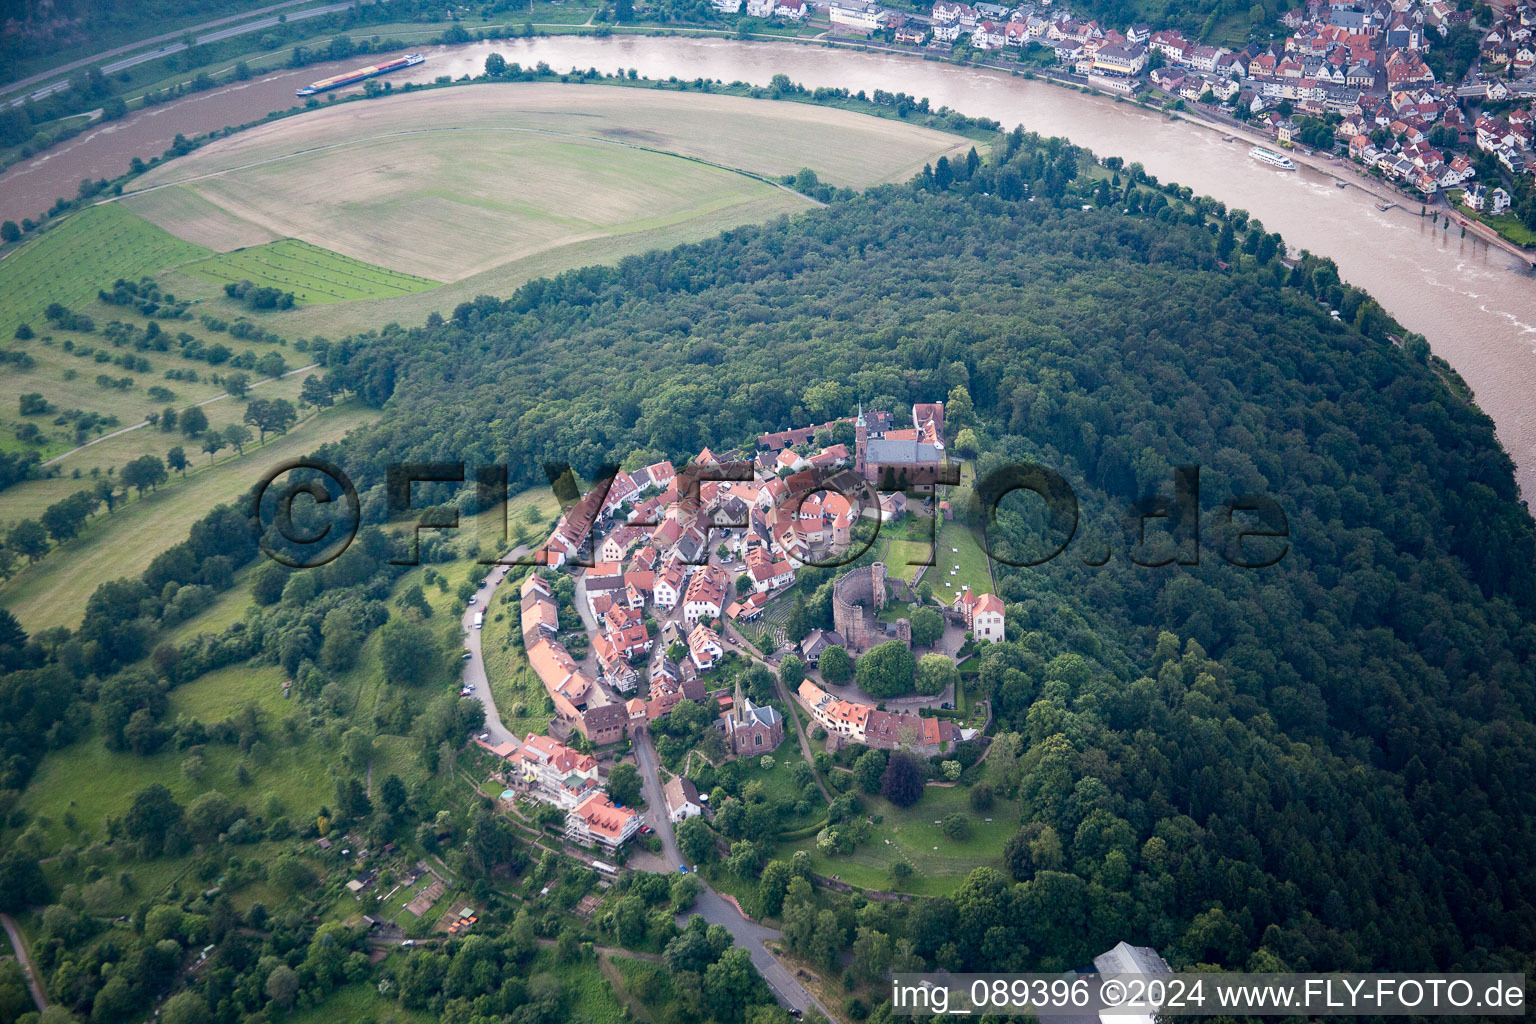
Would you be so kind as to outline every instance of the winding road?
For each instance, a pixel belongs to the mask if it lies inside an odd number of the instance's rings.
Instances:
[[[707,923],[721,925],[731,933],[735,945],[748,951],[754,965],[780,1001],[802,1011],[814,1007],[830,1020],[834,1019],[784,964],[767,949],[767,942],[780,939],[781,933],[749,919],[705,882],[692,912],[704,918]],[[676,844],[675,834],[667,811],[659,778],[658,759],[647,730],[638,730],[634,737],[633,746],[642,777],[645,796],[652,813],[648,816],[662,844],[664,856],[672,870],[685,863]]]
[[[464,645],[471,655],[464,663],[462,671],[462,684],[474,686],[472,693],[482,704],[485,711],[485,721],[482,730],[493,745],[504,743],[519,744],[520,740],[502,721],[485,669],[482,653],[483,630],[473,629],[473,619],[476,612],[482,609],[488,614],[497,590],[506,577],[507,567],[495,566],[485,578],[484,585],[477,593],[473,604],[462,613],[461,624],[465,634]],[[528,545],[521,545],[504,557],[510,560],[528,553]]]
[[[735,906],[700,878],[704,885],[692,911],[711,924],[718,924],[729,930],[736,945],[747,950],[755,966],[779,1001],[801,1011],[814,1007],[830,1020],[834,1019],[784,964],[767,949],[766,943],[780,939],[780,933],[745,917]],[[473,693],[484,706],[486,720],[482,729],[491,743],[520,743],[519,738],[502,723],[485,671],[481,645],[482,630],[473,629],[473,615],[483,607],[487,612],[506,574],[501,567],[493,567],[472,606],[464,610],[461,620],[470,657],[464,661],[462,680],[475,686]],[[662,845],[665,862],[661,870],[674,871],[685,862],[678,849],[659,778],[658,758],[647,730],[641,729],[633,735],[633,748],[641,775],[648,811],[646,816]],[[584,574],[577,577],[575,602],[588,629],[596,628],[585,598]],[[526,545],[513,550],[505,558],[518,558],[529,550]]]

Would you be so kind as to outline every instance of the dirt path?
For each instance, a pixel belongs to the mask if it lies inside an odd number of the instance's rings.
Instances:
[[[146,420],[137,424],[111,432],[45,461],[41,465],[45,467],[56,463],[74,454],[101,442],[136,430],[145,429],[150,423]],[[281,379],[316,368],[319,364],[315,363],[286,372],[278,378],[266,378],[251,385],[252,389],[274,380]],[[188,408],[194,408],[204,406],[232,397],[226,393],[201,401]]]
[[[49,1007],[46,994],[39,981],[29,957],[24,940],[16,923],[9,914],[0,914],[0,922],[9,938],[26,979],[34,1003],[40,1012]]]

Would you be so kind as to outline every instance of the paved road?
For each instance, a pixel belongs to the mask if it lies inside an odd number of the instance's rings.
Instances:
[[[488,741],[494,744],[505,743],[519,744],[521,740],[504,725],[485,671],[481,648],[483,631],[472,628],[474,614],[483,606],[488,611],[495,594],[505,575],[505,568],[493,566],[486,577],[486,585],[477,593],[474,605],[466,609],[461,616],[461,626],[465,635],[464,644],[472,656],[463,663],[462,682],[474,686],[473,694],[482,704],[485,710],[485,723],[481,731],[488,734]],[[504,557],[509,560],[526,554],[529,549],[523,544]],[[512,605],[509,614],[520,615],[516,605]]]
[[[781,933],[744,917],[734,906],[706,884],[693,910],[711,924],[719,924],[730,930],[735,944],[747,950],[755,966],[780,1001],[800,1011],[812,1007],[834,1020],[826,1010],[766,947],[765,942],[778,939]],[[683,862],[667,812],[659,777],[658,759],[647,730],[641,730],[633,736],[633,747],[642,778],[643,790],[648,806],[645,817],[661,841],[665,863],[660,870],[675,871]],[[465,664],[464,681],[477,683],[475,693],[486,707],[486,729],[494,741],[518,742],[501,721],[485,677],[480,651],[480,632],[472,628],[474,609],[468,609],[463,617],[472,656]],[[587,606],[584,573],[575,580],[575,602],[587,629],[594,632],[596,625]],[[497,569],[482,595],[488,604],[500,574]],[[520,555],[526,549],[518,548],[512,556]]]
[[[194,35],[196,44],[206,44],[275,26],[282,17],[289,23],[347,10],[354,5],[350,0],[292,12],[286,15],[268,13],[308,3],[313,0],[286,0],[265,8],[213,20],[192,28],[163,34],[76,60],[28,77],[4,87],[7,92],[59,77],[84,67],[96,65],[107,75],[187,49],[182,39],[189,31]],[[11,101],[11,105],[18,105],[28,98],[39,100],[67,88],[69,83],[66,77]],[[147,46],[156,48],[130,55],[109,63],[101,63],[111,57],[135,51]],[[221,28],[258,14],[269,14],[255,20]],[[357,0],[358,3],[370,3],[374,0]]]
[[[795,977],[792,972],[767,949],[765,943],[780,939],[780,933],[745,917],[728,901],[706,884],[697,900],[691,913],[701,915],[708,923],[722,925],[731,933],[736,946],[746,949],[759,972],[780,1001],[800,1010],[814,1007],[830,1020],[834,1019]],[[658,760],[648,731],[641,731],[634,737],[633,746],[642,776],[648,808],[647,817],[661,841],[669,869],[674,870],[684,862],[676,844],[675,835],[665,807],[658,771]]]
[[[39,1011],[47,1010],[48,1005],[46,994],[36,976],[34,968],[29,958],[24,941],[14,920],[9,914],[0,914],[0,922],[8,936],[16,954],[18,962],[25,976],[34,1002]]]

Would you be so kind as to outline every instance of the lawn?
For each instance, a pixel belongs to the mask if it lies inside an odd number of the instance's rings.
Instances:
[[[437,282],[362,262],[295,239],[284,239],[219,255],[189,264],[183,268],[186,274],[222,285],[243,280],[292,293],[300,305],[395,297],[425,290],[436,286]]]
[[[1506,239],[1518,245],[1528,247],[1536,246],[1536,233],[1527,227],[1519,218],[1508,212],[1495,216],[1459,208],[1458,212],[1464,211],[1495,230]]]
[[[348,405],[323,412],[288,434],[269,439],[265,446],[248,446],[244,457],[229,458],[121,506],[111,516],[101,513],[89,520],[83,533],[0,585],[0,605],[13,612],[29,632],[53,626],[77,627],[90,595],[103,580],[140,574],[159,553],[186,538],[192,524],[219,503],[237,500],[272,466],[344,437],[350,431],[377,418],[377,411]],[[58,491],[50,502],[89,485],[89,480],[60,479],[32,482],[9,489],[0,499],[0,519],[13,520],[36,512],[23,503],[49,485]],[[43,503],[42,498],[32,498],[32,506]]]
[[[911,864],[915,872],[900,891],[931,896],[953,892],[972,869],[981,866],[1003,867],[1002,852],[1006,841],[1019,829],[1020,809],[1016,801],[997,800],[985,813],[970,810],[968,787],[928,786],[922,799],[911,808],[899,809],[882,797],[861,796],[867,816],[883,815],[882,823],[873,826],[871,838],[846,857],[825,855],[817,850],[814,837],[780,847],[775,856],[785,860],[798,848],[811,853],[813,870],[824,876],[836,876],[853,885],[876,890],[891,890],[890,867],[899,858]],[[970,818],[971,834],[964,840],[950,839],[936,823],[956,811]]]
[[[935,561],[936,540],[934,519],[917,514],[909,514],[899,521],[882,525],[880,532],[881,538],[886,541],[885,560],[889,574],[912,582],[921,566]],[[936,566],[929,566],[929,574],[936,572]]]
[[[353,1024],[364,1021],[380,1024],[428,1024],[437,1018],[426,1011],[413,1011],[405,1008],[393,997],[381,995],[375,983],[364,981],[347,986],[329,995],[322,1003],[305,1010],[298,1010],[284,1017],[285,1024]]]
[[[967,584],[977,594],[991,593],[993,589],[988,559],[979,534],[963,524],[950,520],[942,524],[934,557],[936,564],[925,573],[924,581],[932,583],[935,598],[949,606]]]
[[[282,685],[286,677],[279,666],[243,663],[216,670],[174,689],[171,694],[171,713],[167,718],[173,722],[178,715],[187,715],[208,724],[220,721],[234,714],[247,705],[255,706],[272,719],[281,718],[294,705],[282,696]]]
[[[792,723],[786,722],[786,738],[772,754],[775,760],[774,768],[766,773],[759,766],[760,755],[748,759],[749,769],[741,776],[746,784],[758,780],[763,782],[768,801],[776,803],[797,802],[803,794],[795,784],[791,772],[794,765],[805,761],[799,749]],[[818,789],[813,784],[804,792],[811,806],[804,816],[791,814],[783,819],[782,827],[785,832],[814,824],[825,816],[826,804]]]
[[[116,204],[97,205],[68,218],[0,262],[0,329],[8,342],[16,325],[26,321],[41,333],[43,310],[55,301],[74,308],[92,299],[99,288],[108,287],[118,278],[133,279],[212,254],[205,248],[179,239]]]

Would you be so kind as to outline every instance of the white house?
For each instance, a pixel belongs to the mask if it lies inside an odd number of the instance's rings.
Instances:
[[[662,789],[670,820],[675,824],[687,818],[700,815],[703,811],[703,805],[693,781],[681,776],[675,776]]]
[[[954,609],[961,614],[976,641],[1002,642],[1005,638],[1004,621],[1005,617],[1003,601],[994,594],[977,595],[966,586],[954,601]]]
[[[653,588],[653,602],[658,609],[669,610],[676,606],[683,593],[684,570],[682,564],[674,559],[655,578]]]
[[[839,25],[867,33],[871,33],[883,29],[889,18],[889,12],[872,3],[856,4],[834,2],[829,5],[830,22],[834,25]]]
[[[719,617],[724,604],[725,587],[728,582],[725,572],[717,566],[709,566],[695,573],[685,592],[684,599],[684,620],[690,624]]]
[[[709,671],[725,652],[718,635],[706,625],[698,624],[689,635],[688,644],[691,660],[700,672]]]
[[[1490,213],[1496,216],[1509,210],[1511,205],[1511,198],[1508,192],[1501,187],[1493,189],[1489,195],[1490,207]]]
[[[638,832],[642,823],[642,817],[633,810],[616,806],[605,793],[593,793],[567,813],[566,836],[574,841],[616,849]]]

